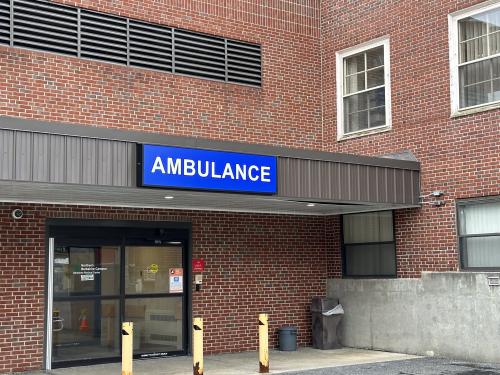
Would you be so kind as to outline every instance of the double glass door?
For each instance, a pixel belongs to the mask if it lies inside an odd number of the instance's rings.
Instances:
[[[101,362],[119,358],[121,354],[121,322],[130,321],[134,323],[133,349],[135,357],[143,358],[185,353],[186,321],[185,295],[186,281],[184,275],[185,260],[182,241],[145,240],[118,238],[116,242],[123,242],[118,245],[107,239],[98,244],[91,240],[73,239],[54,237],[53,261],[52,340],[52,367],[77,364],[81,362]]]

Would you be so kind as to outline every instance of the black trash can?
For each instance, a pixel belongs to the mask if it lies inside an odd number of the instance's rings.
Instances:
[[[327,349],[335,349],[341,347],[337,332],[338,326],[344,314],[325,315],[323,314],[335,308],[339,303],[338,299],[317,297],[313,297],[311,306],[312,322],[312,334],[313,348],[326,350]]]
[[[297,328],[294,326],[284,326],[278,329],[279,335],[279,351],[295,351],[297,348]]]

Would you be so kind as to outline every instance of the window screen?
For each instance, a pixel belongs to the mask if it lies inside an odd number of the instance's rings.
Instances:
[[[343,215],[343,250],[344,262],[343,266],[345,276],[360,277],[369,277],[396,276],[396,260],[392,211],[385,211],[383,212],[378,212],[347,215]]]
[[[466,269],[483,268],[500,268],[500,200],[498,201],[474,202],[466,202],[458,203],[459,237],[459,242],[462,268]]]

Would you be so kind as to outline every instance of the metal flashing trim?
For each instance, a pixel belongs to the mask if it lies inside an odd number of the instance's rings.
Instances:
[[[414,154],[410,151],[408,150],[404,150],[400,152],[399,152],[381,155],[377,156],[382,158],[397,159],[402,160],[413,161],[418,162],[418,160]]]
[[[147,132],[113,129],[87,125],[78,125],[65,123],[45,121],[4,116],[0,116],[0,129],[52,134],[120,141],[139,143],[202,149],[209,150],[234,152],[275,156],[286,158],[322,161],[370,166],[420,171],[420,163],[415,161],[356,155],[301,149],[226,141],[211,140],[202,138],[196,138]]]

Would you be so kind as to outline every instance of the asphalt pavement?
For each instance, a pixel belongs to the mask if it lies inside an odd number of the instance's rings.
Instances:
[[[475,364],[458,361],[453,361],[445,359],[433,358],[420,358],[409,360],[346,366],[305,371],[293,372],[286,373],[286,375],[500,375],[500,363],[496,364]],[[499,362],[500,360],[500,348],[499,350]]]

